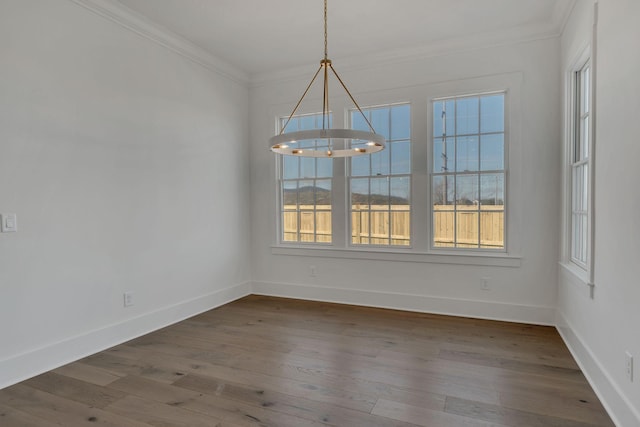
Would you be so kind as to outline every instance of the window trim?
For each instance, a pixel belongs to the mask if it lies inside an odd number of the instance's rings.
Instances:
[[[563,185],[563,223],[561,265],[565,271],[569,272],[582,283],[594,289],[594,256],[595,234],[595,150],[596,103],[595,99],[596,69],[595,50],[594,45],[588,44],[577,54],[565,71],[564,134]],[[589,96],[589,128],[588,155],[586,163],[588,167],[588,173],[586,181],[588,188],[587,217],[587,241],[586,245],[587,255],[586,262],[582,264],[574,261],[572,255],[572,243],[573,183],[574,149],[578,112],[577,75],[588,64],[590,69]]]
[[[511,196],[522,189],[523,148],[521,144],[521,127],[523,74],[520,70],[498,74],[385,89],[358,94],[359,103],[370,106],[409,103],[411,107],[411,141],[412,170],[411,247],[349,247],[349,227],[347,214],[332,217],[333,235],[331,244],[311,244],[280,242],[281,226],[278,215],[279,193],[277,169],[278,162],[276,157],[272,164],[273,190],[267,202],[271,207],[268,222],[272,237],[271,252],[274,255],[363,259],[405,262],[425,262],[439,264],[479,265],[502,267],[521,267],[523,202]],[[429,186],[431,166],[429,148],[429,134],[432,124],[431,100],[435,98],[500,91],[509,93],[508,100],[505,106],[505,126],[509,130],[508,163],[510,169],[505,172],[505,193],[510,206],[505,219],[505,252],[466,249],[454,252],[441,249],[434,251],[430,248],[431,234],[430,225],[424,221],[431,222],[430,213],[431,193],[423,190]],[[346,212],[347,193],[345,162],[334,162],[332,206],[336,212]],[[333,127],[345,127],[353,103],[346,97],[332,97]],[[269,106],[269,133],[277,132],[278,118],[290,113],[290,103],[281,103]],[[302,105],[299,114],[314,113],[316,109],[309,110]],[[309,106],[321,105],[321,99],[310,99]]]
[[[377,244],[354,244],[352,240],[352,229],[353,225],[352,206],[350,201],[351,193],[351,179],[366,178],[370,179],[374,177],[370,175],[362,176],[352,176],[350,162],[344,161],[345,175],[345,190],[347,199],[346,208],[346,228],[345,226],[347,249],[368,251],[370,249],[386,249],[404,251],[409,251],[413,249],[414,229],[414,203],[413,199],[414,185],[414,164],[413,151],[414,139],[412,131],[413,116],[413,105],[411,101],[399,101],[401,102],[379,103],[372,105],[361,106],[362,111],[379,108],[391,108],[404,105],[409,106],[409,137],[408,141],[410,146],[410,170],[408,174],[393,175],[390,173],[387,175],[382,175],[388,178],[409,176],[409,228],[410,232],[409,237],[409,245],[392,245],[391,243],[387,245]],[[358,112],[357,108],[353,107],[346,110],[345,124],[346,122],[350,128],[352,125],[352,115]],[[387,141],[387,150],[391,145]],[[369,210],[369,214],[376,211]],[[391,227],[390,229],[390,241],[391,239]]]
[[[428,165],[429,185],[428,189],[429,195],[428,215],[429,221],[429,251],[433,253],[456,253],[466,254],[471,253],[494,254],[508,253],[508,245],[510,232],[508,232],[507,221],[510,209],[509,202],[509,155],[510,139],[509,112],[510,108],[509,91],[508,87],[503,89],[483,91],[476,91],[468,93],[460,93],[453,95],[434,97],[429,99],[428,112],[429,129],[433,130],[434,126],[433,119],[433,103],[440,100],[479,97],[495,94],[504,94],[504,100],[504,148],[503,157],[504,167],[500,172],[504,174],[503,195],[504,199],[503,204],[503,222],[504,244],[503,248],[495,249],[490,248],[442,247],[435,246],[434,235],[434,211],[432,201],[433,178],[435,174],[433,170],[433,156],[435,140],[436,139],[432,131],[428,133],[428,152],[430,155],[428,159]],[[464,172],[451,174],[451,176],[462,175],[476,176],[480,177],[484,172],[479,170],[474,172]],[[493,171],[484,171],[486,173],[495,172]],[[448,175],[437,175],[446,177]],[[457,212],[456,208],[453,213]],[[478,132],[478,136],[482,135]]]

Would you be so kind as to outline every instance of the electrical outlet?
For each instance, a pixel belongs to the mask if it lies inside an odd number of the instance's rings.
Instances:
[[[312,266],[314,265],[310,266],[309,265],[310,277],[316,277],[316,266]]]
[[[626,368],[626,374],[629,381],[633,382],[633,358],[632,354],[628,351],[625,352]]]
[[[123,295],[124,303],[124,307],[128,307],[134,305],[134,296],[133,292],[125,292]]]
[[[7,214],[0,214],[0,231],[4,233],[17,232],[17,215],[14,213]]]
[[[490,283],[489,285],[490,278],[486,277],[482,277],[484,278],[481,278],[481,283],[480,285],[482,290],[487,291],[491,290]]]

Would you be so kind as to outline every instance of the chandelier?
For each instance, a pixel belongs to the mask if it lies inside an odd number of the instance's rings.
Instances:
[[[383,150],[385,146],[385,138],[381,135],[376,133],[373,127],[348,89],[333,67],[331,61],[328,57],[327,28],[327,0],[324,0],[324,57],[320,62],[320,66],[286,121],[279,134],[269,139],[269,147],[274,153],[306,157],[348,157],[369,154]],[[331,71],[366,122],[370,131],[347,129],[331,129],[329,118],[329,69]],[[286,128],[313,84],[322,71],[323,75],[322,128],[285,133]],[[300,141],[325,141],[327,144],[320,144],[323,148],[301,147]]]

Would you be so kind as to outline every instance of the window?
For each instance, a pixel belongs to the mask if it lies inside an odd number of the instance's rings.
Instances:
[[[280,163],[280,202],[281,224],[281,240],[285,242],[332,243],[332,222],[331,218],[332,200],[332,184],[333,166],[332,159],[326,158],[314,158],[291,156],[277,156]],[[286,128],[286,132],[322,128],[322,114],[311,114],[292,117]],[[313,140],[300,142],[301,149],[312,147],[320,148],[323,141]],[[280,129],[284,126],[286,119],[280,119]]]
[[[492,93],[479,95],[442,98],[433,101],[432,164],[431,184],[432,220],[432,244],[434,248],[465,248],[505,250],[505,93]]]
[[[350,160],[349,192],[350,196],[351,245],[404,246],[409,246],[411,241],[411,203],[410,199],[411,185],[410,104],[399,105],[383,106],[363,109],[362,111],[377,132],[385,137],[387,146],[385,150],[369,155],[353,157]],[[368,125],[358,110],[351,110],[350,122],[353,129],[368,130]]]
[[[332,105],[331,127],[369,131],[368,119],[376,132],[385,136],[387,147],[381,152],[353,157],[319,158],[296,156],[275,156],[272,213],[274,218],[272,254],[291,256],[422,262],[446,264],[516,267],[521,265],[522,238],[524,203],[510,194],[523,194],[522,170],[523,148],[519,133],[522,117],[522,72],[504,74],[368,93],[357,96],[365,104],[361,114],[348,97],[335,99]],[[286,132],[322,127],[322,115],[302,109],[287,126]],[[275,127],[282,128],[290,103],[271,106]],[[571,201],[567,199],[564,221],[569,224]],[[566,259],[569,265],[568,227],[564,238]],[[566,190],[569,191],[569,157],[566,158]],[[322,140],[308,142],[320,149],[327,149]],[[358,148],[359,141],[351,141],[352,148]]]
[[[573,135],[571,142],[571,159],[570,163],[571,175],[571,204],[570,233],[570,258],[572,262],[585,269],[587,268],[587,262],[589,242],[589,205],[590,193],[589,189],[590,127],[590,65],[588,60],[583,67],[574,73],[574,99],[572,124],[573,128]]]

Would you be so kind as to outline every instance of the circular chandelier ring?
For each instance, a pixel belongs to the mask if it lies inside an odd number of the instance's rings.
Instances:
[[[273,151],[280,154],[295,155],[303,157],[345,157],[370,154],[383,150],[386,146],[384,137],[379,134],[366,131],[347,129],[313,129],[286,133],[274,136],[269,139],[269,148]],[[363,142],[353,147],[347,147],[342,144],[342,148],[334,149],[334,144],[328,144],[326,149],[311,148],[307,149],[297,146],[297,142],[306,140],[344,140],[359,141]]]

